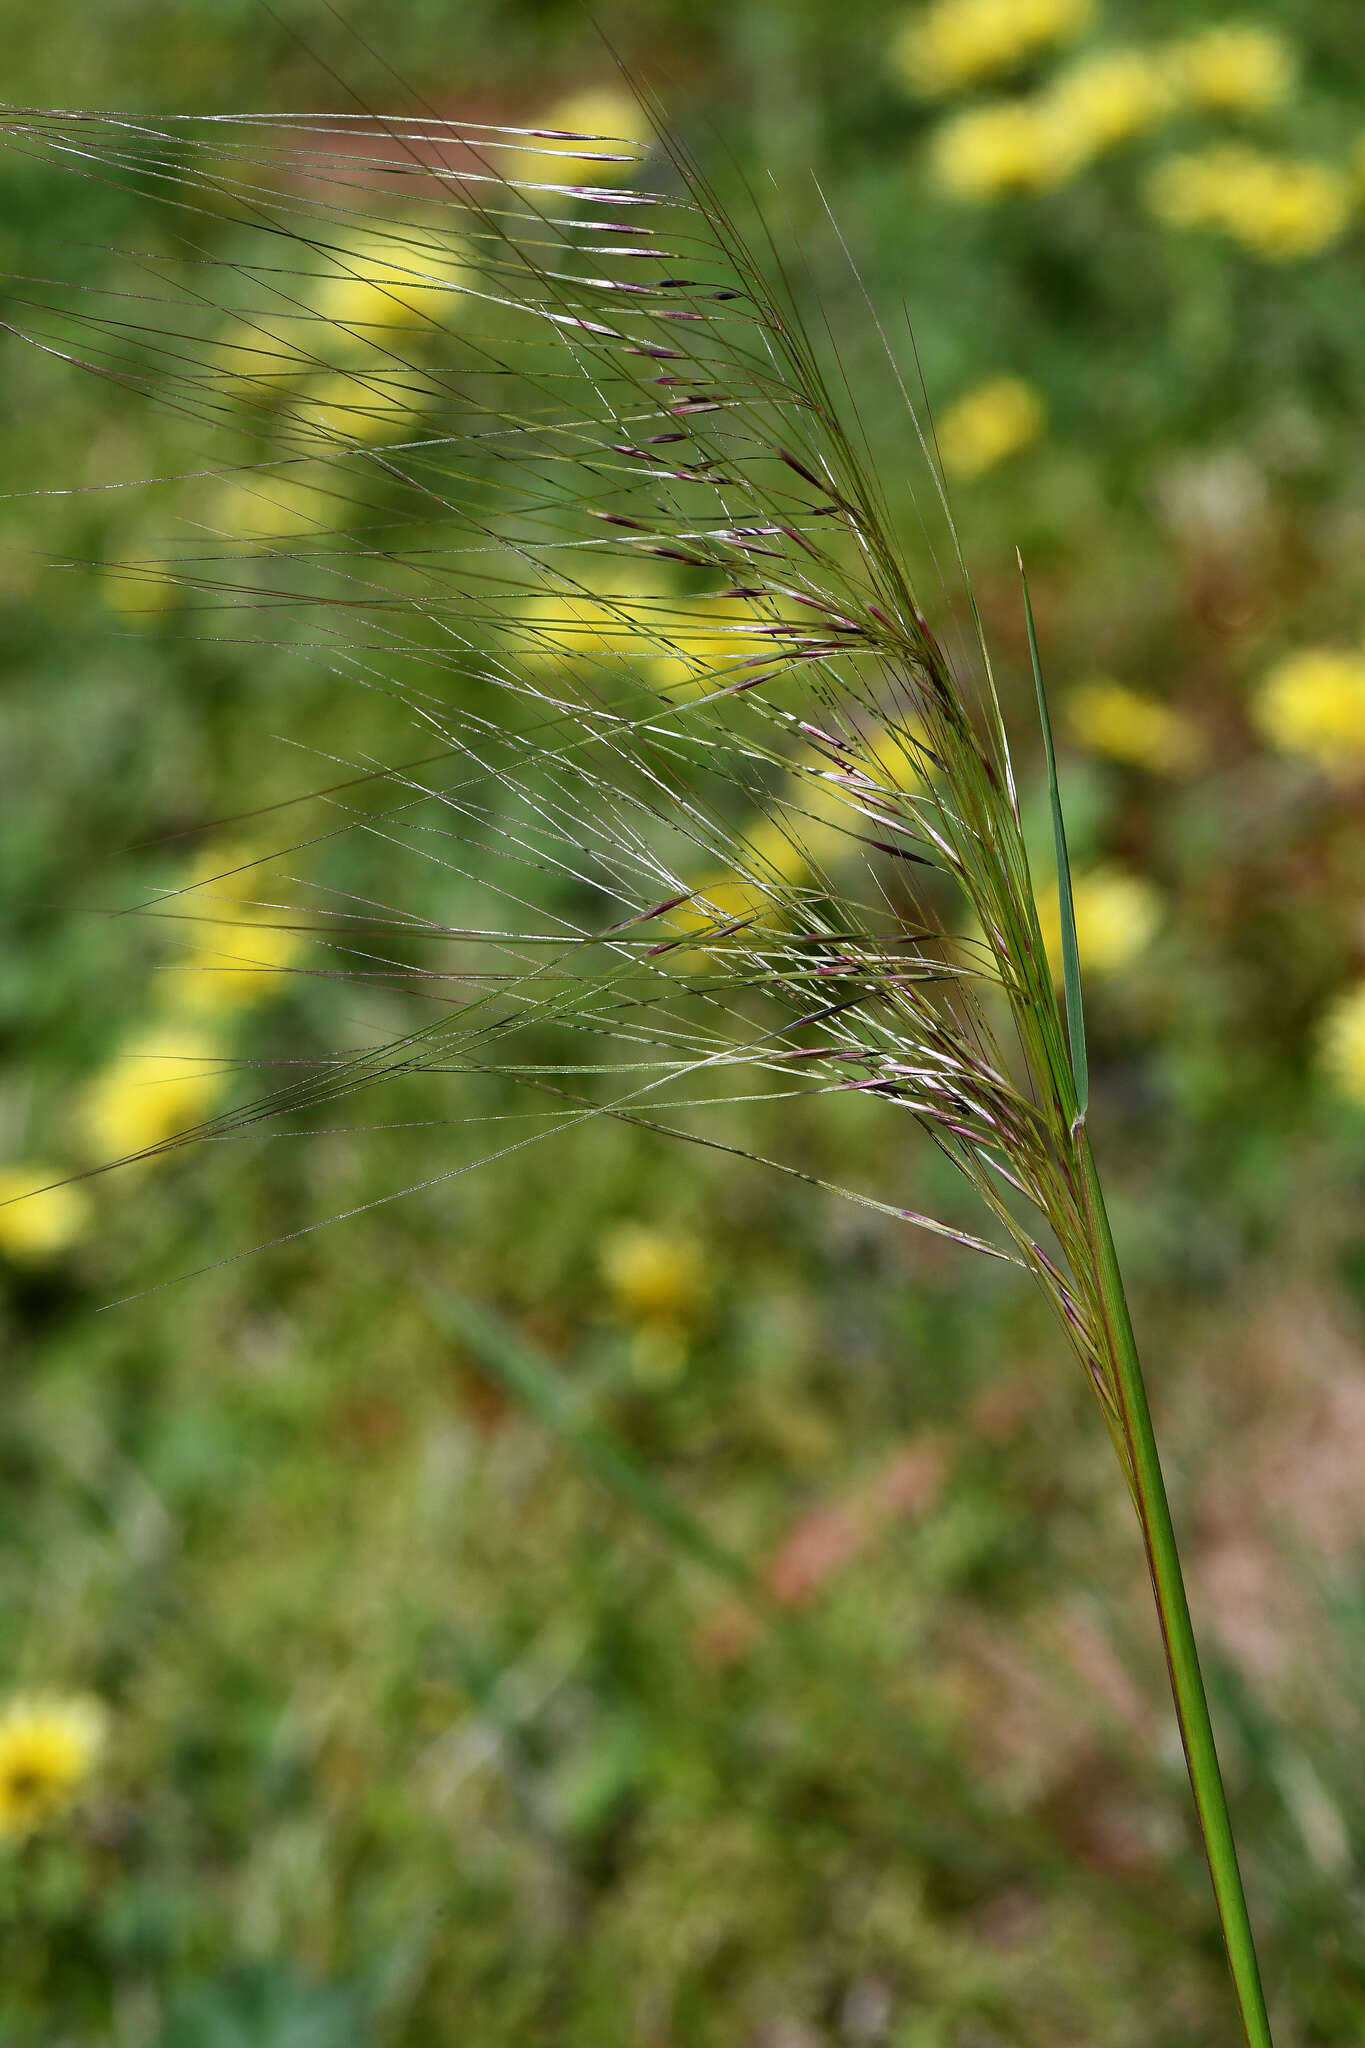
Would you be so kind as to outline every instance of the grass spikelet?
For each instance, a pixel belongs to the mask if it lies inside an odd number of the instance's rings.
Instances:
[[[1089,1138],[1079,959],[1061,806],[1031,612],[1028,619],[1055,825],[1064,1004],[1059,1003],[1015,793],[1016,775],[988,659],[953,660],[922,607],[889,495],[831,354],[760,241],[751,247],[682,145],[359,115],[201,120],[9,112],[3,133],[15,150],[57,153],[78,175],[132,181],[164,200],[177,256],[125,260],[104,288],[19,287],[29,342],[149,394],[180,416],[188,474],[217,480],[165,569],[216,633],[252,633],[403,709],[411,757],[385,768],[335,752],[310,836],[405,848],[423,882],[420,910],[315,889],[306,917],[335,973],[412,992],[412,1027],[385,1042],[314,1061],[243,1109],[211,1114],[218,1071],[202,1046],[177,1071],[170,1043],[143,1043],[144,1092],[110,1084],[90,1112],[110,1151],[189,1141],[299,1119],[392,1080],[518,1080],[541,1115],[491,1157],[601,1115],[755,1158],[825,1187],[805,1163],[751,1150],[726,1107],[831,1092],[860,1095],[894,1139],[913,1125],[951,1161],[979,1201],[979,1230],[905,1208],[892,1187],[839,1193],[1031,1273],[1096,1399],[1143,1529],[1196,1799],[1247,2041],[1270,2040],[1145,1394]],[[270,976],[293,956],[251,904],[274,901],[267,885],[235,893],[226,965]],[[663,132],[647,106],[635,134]]]

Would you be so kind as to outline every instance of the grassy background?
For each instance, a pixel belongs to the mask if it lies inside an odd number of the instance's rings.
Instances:
[[[83,1226],[58,1256],[9,1255],[0,1278],[0,1688],[92,1691],[108,1705],[112,1738],[91,1794],[63,1824],[0,1849],[0,2040],[277,2048],[520,2042],[952,2048],[1230,2039],[1227,1995],[1133,1528],[1098,1420],[1033,1298],[965,1255],[740,1164],[597,1129],[237,1260],[240,1251],[444,1170],[452,1134],[423,1128],[219,1146],[92,1185]],[[1237,124],[1143,136],[1053,192],[969,208],[936,190],[925,147],[942,110],[908,96],[888,59],[902,7],[697,1],[596,10],[608,33],[649,63],[703,156],[766,172],[841,319],[855,379],[872,351],[819,220],[815,169],[882,304],[908,303],[936,405],[1002,373],[1027,379],[1047,416],[1036,441],[957,490],[970,560],[1013,702],[1025,671],[1011,549],[1025,547],[1064,732],[1070,691],[1108,674],[1185,712],[1204,741],[1199,772],[1171,780],[1072,744],[1062,765],[1080,865],[1116,860],[1158,892],[1156,936],[1094,991],[1095,1124],[1152,1379],[1281,2042],[1332,2048],[1362,2031],[1365,1351],[1365,1111],[1331,1088],[1314,1053],[1319,1017],[1363,967],[1362,778],[1270,747],[1252,712],[1266,670],[1303,645],[1358,646],[1365,621],[1365,293],[1358,226],[1296,263],[1161,225],[1139,197],[1149,164]],[[391,710],[338,698],[333,678],[175,613],[132,617],[94,563],[155,544],[166,501],[85,488],[159,469],[182,445],[143,405],[12,346],[0,601],[5,769],[0,1160],[84,1164],[80,1102],[154,1010],[173,947],[159,921],[106,915],[180,879],[217,822],[321,779],[276,733],[351,756],[405,744]],[[148,109],[335,106],[400,90],[321,7],[73,2],[56,22],[4,0],[10,99]],[[347,18],[446,111],[532,121],[606,66],[576,7],[421,3]],[[771,1594],[795,1632],[753,1621],[722,1579],[665,1537],[513,1395],[459,1305],[482,1303]],[[1350,165],[1365,78],[1354,8],[1305,0],[1258,10],[1300,47],[1300,84],[1250,131],[1264,146]],[[10,160],[1,240],[10,272],[67,275],[159,231],[139,199]],[[221,1024],[243,1063],[270,1063],[386,1027],[388,995],[291,976]],[[905,1136],[848,1100],[806,1114],[795,1139],[811,1166],[893,1179],[924,1209],[953,1198]],[[688,1244],[668,1316],[645,1314],[618,1277],[623,1224]],[[1189,28],[1201,9],[1108,2],[1089,34],[1096,48]],[[308,877],[412,902],[413,876],[322,854]],[[384,1116],[458,1117],[461,1084],[430,1078]]]

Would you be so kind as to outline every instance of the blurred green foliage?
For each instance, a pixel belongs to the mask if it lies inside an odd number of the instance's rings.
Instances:
[[[732,1161],[597,1127],[445,1182],[462,1083],[421,1078],[385,1093],[381,1130],[221,1144],[83,1186],[86,1206],[50,1249],[5,1238],[0,1496],[0,1692],[93,1693],[109,1710],[109,1739],[87,1795],[61,1823],[0,1845],[0,2039],[16,2048],[304,2048],[538,2041],[978,2048],[1088,2040],[1150,2048],[1227,2035],[1226,1990],[1126,1507],[1085,1388],[1069,1381],[1039,1304],[958,1253]],[[927,152],[948,107],[909,94],[889,55],[910,10],[875,0],[598,7],[604,32],[649,73],[725,192],[755,179],[783,244],[800,242],[880,446],[905,440],[861,302],[823,218],[826,193],[878,306],[908,309],[934,409],[1005,376],[1036,393],[1041,430],[954,487],[978,594],[1022,732],[1031,730],[1012,548],[1025,549],[1064,741],[1062,771],[1078,870],[1116,868],[1154,891],[1155,930],[1091,990],[1096,1126],[1170,1457],[1280,2041],[1335,2048],[1365,2025],[1362,1849],[1365,1054],[1325,1071],[1319,1032],[1365,971],[1364,730],[1330,756],[1276,746],[1256,708],[1266,674],[1296,650],[1365,640],[1365,289],[1357,218],[1320,253],[1272,264],[1225,236],[1165,225],[1141,197],[1153,164],[1222,134],[1331,164],[1357,189],[1365,52],[1353,6],[1302,0],[1257,9],[1299,52],[1291,96],[1245,122],[1182,114],[1047,191],[969,206],[937,189]],[[0,959],[0,1167],[89,1165],[80,1104],[152,1016],[180,933],[123,911],[177,885],[235,819],[411,743],[397,709],[210,613],[128,606],[99,564],[150,551],[200,499],[120,486],[211,457],[130,393],[12,343],[1,588],[7,941]],[[77,0],[57,18],[3,4],[12,101],[171,110],[412,105],[519,123],[611,71],[576,6],[485,4],[326,8]],[[433,1311],[443,1289],[485,1306],[559,1369],[575,1400],[802,1624],[797,1648],[671,1547]],[[9,157],[1,248],[21,305],[31,276],[127,276],[168,231],[137,186],[79,182]],[[283,975],[225,1022],[243,1100],[273,1066],[403,1026],[388,991]],[[921,1209],[956,1201],[929,1156],[880,1157],[888,1130],[849,1098],[803,1111],[794,1139],[812,1170],[894,1182]],[[1198,764],[1176,775],[1078,741],[1070,692],[1105,677],[1183,714],[1198,737]],[[611,1274],[622,1223],[700,1247],[706,1289],[680,1293],[666,1343]],[[293,854],[308,882],[421,908],[434,883],[350,841]],[[1084,47],[1155,41],[1211,18],[1188,4],[1109,0]],[[1048,55],[976,97],[1033,91]],[[1041,846],[1046,798],[1025,742]]]

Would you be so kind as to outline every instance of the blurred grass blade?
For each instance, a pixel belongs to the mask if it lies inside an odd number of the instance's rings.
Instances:
[[[1064,1887],[1070,1877],[1070,1863],[1025,1816],[999,1807],[979,1782],[962,1774],[956,1757],[937,1737],[883,1698],[879,1681],[827,1641],[808,1616],[785,1607],[743,1559],[714,1541],[614,1433],[588,1415],[553,1363],[501,1317],[447,1286],[424,1293],[426,1310],[442,1333],[464,1346],[498,1386],[539,1420],[586,1469],[635,1510],[678,1555],[690,1558],[733,1589],[807,1679],[826,1690],[844,1714],[855,1695],[858,1727],[901,1758],[903,1796],[883,1816],[906,1847],[949,1870],[997,1881],[999,1854],[1025,1854],[1037,1870]],[[1139,1932],[1148,1927],[1141,1903],[1117,1885],[1111,1906]],[[947,1816],[932,1810],[946,1795],[951,1807]]]
[[[642,1461],[633,1458],[614,1434],[595,1421],[567,1389],[552,1363],[528,1344],[507,1323],[458,1293],[444,1289],[426,1295],[427,1308],[442,1331],[473,1351],[479,1363],[509,1395],[522,1403],[612,1490],[630,1503],[668,1542],[735,1588],[747,1601],[767,1611],[771,1606],[746,1564],[712,1540],[698,1523],[670,1497]]]
[[[1084,1118],[1088,1108],[1088,1065],[1071,874],[1064,819],[1061,804],[1052,730],[1042,675],[1033,613],[1022,555],[1018,555],[1029,648],[1044,744],[1054,841],[1066,1009],[1077,1115]]]

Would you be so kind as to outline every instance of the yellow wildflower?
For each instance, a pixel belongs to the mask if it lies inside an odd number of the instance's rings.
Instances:
[[[651,680],[659,690],[688,689],[702,693],[742,679],[745,663],[773,652],[772,643],[759,637],[756,629],[775,622],[769,615],[746,608],[741,604],[706,601],[687,613],[676,614],[658,629],[671,644],[667,652],[656,652],[648,665]]]
[[[35,1696],[14,1698],[0,1715],[0,1839],[18,1840],[70,1809],[95,1766],[104,1740],[105,1717],[97,1701],[81,1698]]]
[[[413,235],[396,227],[388,231],[376,227],[326,253],[330,268],[312,289],[310,298],[323,326],[320,335],[317,321],[309,329],[316,350],[335,351],[338,337],[324,330],[340,328],[363,343],[391,346],[396,330],[445,326],[457,305],[464,278],[464,246],[451,236]]]
[[[1064,152],[1072,152],[1078,164],[1153,128],[1171,111],[1172,93],[1166,68],[1157,56],[1138,48],[1115,48],[1084,57],[1054,76],[1042,101]]]
[[[937,183],[948,193],[961,200],[980,203],[1057,189],[1072,176],[1084,157],[1045,99],[1004,102],[966,110],[940,125],[931,141],[930,166]]]
[[[100,590],[105,602],[123,620],[132,624],[149,624],[177,604],[180,593],[180,583],[163,563],[148,559],[109,564],[101,575]]]
[[[1330,774],[1350,776],[1365,769],[1365,654],[1323,647],[1307,648],[1287,656],[1268,673],[1253,704],[1253,716],[1264,737],[1280,751],[1307,756]]]
[[[580,560],[576,555],[567,566],[568,587],[548,589],[526,600],[519,608],[512,634],[529,657],[553,660],[561,656],[613,656],[639,666],[653,659],[668,638],[678,599],[670,599],[670,586],[660,569],[649,563],[631,564],[629,569],[586,550]]]
[[[875,728],[864,737],[855,757],[858,765],[865,767],[880,788],[893,792],[911,792],[921,790],[926,780],[927,759],[923,749],[926,734],[918,718],[904,718]]]
[[[1226,143],[1170,158],[1154,168],[1147,182],[1146,197],[1150,209],[1167,224],[1185,229],[1206,228],[1226,233],[1255,255],[1275,262],[1316,254],[1339,236],[1348,222],[1351,190],[1345,174],[1319,161],[1273,157],[1242,144]]]
[[[325,366],[344,368],[360,362],[391,368],[392,351],[405,332],[448,328],[465,279],[463,244],[443,231],[424,233],[374,227],[319,253],[323,268],[303,285],[309,301],[303,309],[256,310],[236,317],[214,348],[214,365],[231,396],[260,403],[291,392],[300,381],[312,378]]]
[[[297,912],[278,900],[279,885],[255,848],[244,842],[218,842],[203,848],[179,894],[169,898],[168,913],[188,921],[186,928],[195,935],[190,951],[159,977],[157,994],[166,1006],[205,1012],[255,1004],[270,997],[302,949]]]
[[[944,469],[950,474],[970,480],[1034,442],[1044,429],[1045,417],[1041,400],[1035,390],[1021,378],[1004,375],[977,386],[949,406],[938,423],[937,438]]]
[[[214,1109],[229,1075],[221,1050],[210,1036],[171,1023],[154,1025],[129,1039],[107,1068],[87,1085],[79,1110],[82,1133],[91,1151],[102,1160],[118,1159],[148,1150],[198,1123]]]
[[[301,375],[316,367],[318,326],[307,314],[287,308],[280,312],[253,311],[235,318],[213,348],[213,362],[221,384],[235,399],[258,401],[275,397]]]
[[[1073,900],[1078,954],[1083,972],[1096,978],[1120,973],[1149,946],[1162,920],[1161,894],[1148,879],[1111,861],[1073,874]],[[1040,894],[1039,911],[1045,947],[1057,981],[1062,977],[1061,926],[1056,884]]]
[[[1197,765],[1203,752],[1203,737],[1195,723],[1166,704],[1106,678],[1075,687],[1067,702],[1067,722],[1073,740],[1089,750],[1160,775],[1180,776],[1188,773]]]
[[[958,92],[1010,71],[1039,52],[1074,38],[1090,22],[1093,0],[935,0],[933,4],[910,15],[896,37],[891,50],[892,66],[909,89],[924,96]]]
[[[207,522],[215,531],[244,542],[269,542],[286,540],[307,533],[327,533],[345,516],[347,501],[337,488],[324,489],[309,479],[307,464],[303,468],[248,470],[224,483],[210,504]]]
[[[622,1223],[605,1233],[599,1248],[599,1265],[616,1316],[634,1329],[634,1365],[641,1378],[664,1380],[675,1376],[685,1361],[688,1335],[705,1319],[711,1290],[704,1247],[690,1236],[635,1223]]]
[[[300,952],[299,933],[276,920],[288,920],[291,914],[287,907],[256,917],[235,910],[204,910],[211,923],[208,934],[196,943],[188,955],[159,976],[157,994],[167,1007],[207,1012],[253,1005],[273,995]]]
[[[782,881],[798,879],[806,863],[790,846],[785,864],[795,868],[794,874],[765,874],[760,858],[756,858],[754,877],[722,872],[697,887],[689,896],[666,913],[668,925],[680,932],[704,937],[731,936],[733,927],[743,925],[743,932],[732,933],[737,940],[761,927],[769,936],[782,919],[784,907]],[[700,967],[706,960],[705,947],[678,955],[678,965]]]
[[[617,1312],[629,1321],[660,1319],[691,1322],[704,1306],[710,1291],[704,1249],[693,1237],[630,1221],[616,1226],[603,1237],[599,1253],[600,1268]]]
[[[1365,978],[1336,996],[1321,1020],[1318,1033],[1318,1057],[1320,1069],[1336,1092],[1360,1106],[1365,1108]]]
[[[62,1171],[54,1166],[28,1164],[0,1167],[0,1252],[17,1263],[39,1262],[63,1252],[84,1235],[90,1216],[90,1201],[84,1189],[77,1185],[61,1185]]]
[[[535,127],[556,132],[527,138],[500,167],[507,178],[535,187],[559,184],[600,186],[628,182],[637,172],[640,157],[656,140],[647,116],[634,96],[613,85],[577,91],[557,101]],[[559,195],[536,191],[531,195],[540,207]]]
[[[336,370],[307,380],[285,416],[291,426],[311,438],[348,442],[377,442],[396,435],[429,396],[417,372],[384,370],[358,374]]]
[[[1172,88],[1182,105],[1202,111],[1230,114],[1259,112],[1286,101],[1295,89],[1298,54],[1290,41],[1278,32],[1256,22],[1224,22],[1168,44],[1164,55]]]
[[[527,657],[549,662],[565,657],[589,657],[631,667],[661,691],[705,691],[739,679],[744,661],[773,652],[772,643],[759,637],[756,629],[774,622],[772,616],[740,601],[702,595],[685,596],[645,564],[631,566],[628,578],[608,561],[586,560],[572,570],[578,589],[545,591],[520,606],[512,635]]]
[[[773,817],[764,819],[742,836],[745,863],[755,875],[791,885],[800,884],[812,866],[843,851],[852,844],[832,820],[810,815],[813,805],[819,802],[819,792],[801,787]]]

